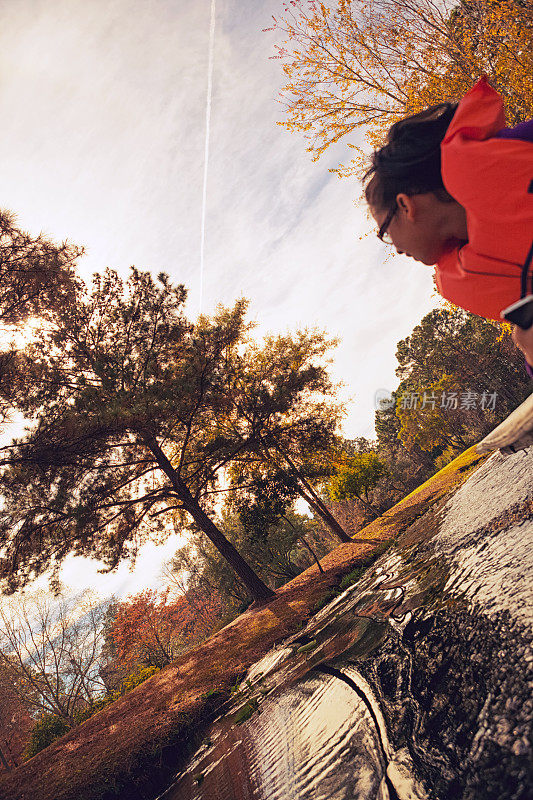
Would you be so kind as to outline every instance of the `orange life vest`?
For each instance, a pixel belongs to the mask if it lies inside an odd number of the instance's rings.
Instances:
[[[483,77],[461,100],[441,145],[443,183],[448,191],[466,210],[469,243],[444,254],[435,267],[435,276],[438,289],[442,296],[464,309],[487,318],[500,319],[500,310],[521,298],[521,281],[524,264],[531,257],[533,242],[533,145],[529,142],[508,138],[494,138],[505,125],[504,105],[500,96]],[[527,291],[531,291],[532,264],[527,277]]]

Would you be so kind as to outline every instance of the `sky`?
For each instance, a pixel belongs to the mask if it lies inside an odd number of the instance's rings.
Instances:
[[[396,254],[377,240],[356,179],[341,179],[327,170],[350,158],[348,141],[339,143],[314,164],[301,134],[292,134],[275,123],[284,117],[278,96],[284,80],[280,61],[272,58],[278,34],[263,31],[282,8],[283,0],[216,0],[202,282],[200,265],[211,0],[0,0],[0,206],[16,214],[19,225],[35,234],[43,232],[57,241],[67,239],[86,248],[78,267],[84,279],[110,265],[125,276],[130,266],[166,273],[189,289],[188,314],[208,313],[243,296],[250,300],[250,318],[257,322],[257,336],[315,326],[340,339],[332,367],[333,378],[344,383],[342,397],[350,402],[344,432],[346,436],[372,436],[376,391],[395,388],[395,347],[438,301],[433,292],[431,269]],[[123,564],[117,573],[103,577],[85,559],[70,559],[62,577],[68,586],[90,586],[103,593],[135,592],[157,581],[162,558],[173,554],[178,541],[173,538],[163,548],[147,545],[133,574]]]

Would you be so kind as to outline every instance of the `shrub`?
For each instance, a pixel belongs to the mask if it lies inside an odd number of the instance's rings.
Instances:
[[[31,758],[46,747],[56,739],[68,732],[72,727],[68,722],[57,715],[49,713],[42,716],[36,723],[31,732],[30,740],[24,752],[24,760]]]
[[[122,694],[127,692],[146,680],[154,674],[160,671],[161,668],[156,666],[139,666],[136,670],[125,678],[122,685]]]
[[[46,714],[41,717],[32,730],[30,740],[22,757],[27,760],[72,729],[73,725],[54,714]],[[160,670],[160,668],[154,666],[146,667],[140,666],[124,680],[120,691],[112,692],[93,702],[86,708],[74,714],[74,725],[84,722],[106,706],[111,704],[121,696],[128,692]]]

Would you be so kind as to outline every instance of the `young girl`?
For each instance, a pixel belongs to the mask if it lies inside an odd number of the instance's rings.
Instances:
[[[371,168],[367,173],[366,198],[379,229],[378,237],[393,244],[399,253],[404,253],[427,265],[434,265],[437,288],[444,298],[474,314],[498,320],[503,309],[533,290],[533,120],[506,129],[503,102],[499,94],[482,78],[458,104],[443,103],[393,124],[388,134],[387,143],[373,154]],[[533,325],[529,330],[513,329],[513,340],[525,354],[529,372],[533,376]]]

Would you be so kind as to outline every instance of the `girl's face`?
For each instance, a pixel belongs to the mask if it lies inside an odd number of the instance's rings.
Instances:
[[[396,200],[397,208],[387,228],[387,233],[389,238],[399,254],[405,254],[427,265],[434,265],[450,246],[449,227],[445,218],[451,204],[440,201],[433,192],[413,195],[398,194]],[[378,226],[383,225],[389,211],[370,207],[371,212]]]

